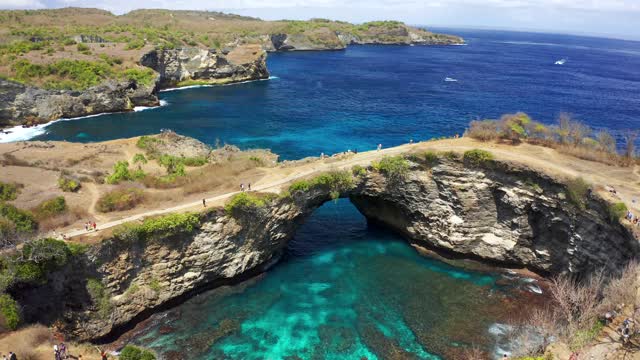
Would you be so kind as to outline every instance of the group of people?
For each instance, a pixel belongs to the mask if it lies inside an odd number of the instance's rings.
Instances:
[[[634,225],[640,227],[640,220],[638,216],[634,215],[631,211],[632,210],[628,210],[626,216],[625,214],[625,219],[632,223]]]
[[[8,354],[8,358],[7,355],[2,355],[2,360],[17,360],[17,355],[14,353],[10,351]]]
[[[97,224],[95,222],[89,221],[84,224],[85,226],[85,231],[96,231],[97,229]]]
[[[623,343],[627,343],[632,334],[635,332],[635,323],[633,319],[631,318],[626,318],[618,329],[618,331],[621,335]]]
[[[54,350],[54,352],[55,360],[59,360],[66,359],[68,358],[66,345],[62,342],[60,344],[56,344],[53,346]]]
[[[245,191],[245,187],[244,183],[241,183],[240,186],[241,191],[243,192]],[[247,191],[251,191],[251,183],[248,183],[247,186]]]

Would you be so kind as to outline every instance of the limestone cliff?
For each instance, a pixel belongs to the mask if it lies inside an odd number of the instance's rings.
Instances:
[[[399,23],[390,27],[376,26],[358,30],[333,30],[325,27],[312,29],[297,33],[279,33],[254,37],[240,38],[230,45],[234,46],[243,43],[259,43],[265,51],[297,51],[320,50],[343,50],[349,45],[381,44],[386,45],[453,45],[464,44],[464,40],[458,36],[434,33]]]
[[[190,81],[196,81],[200,83],[221,84],[268,78],[269,74],[266,65],[266,54],[258,45],[244,45],[235,47],[231,50],[220,51],[213,49],[190,48],[159,50],[154,50],[144,55],[140,61],[142,65],[152,68],[160,74],[160,86],[165,87],[173,86]]]
[[[634,236],[616,220],[609,220],[606,203],[592,195],[586,196],[583,207],[567,201],[567,186],[551,178],[523,167],[497,162],[476,166],[457,159],[442,158],[437,165],[415,158],[407,175],[391,177],[370,169],[357,177],[354,186],[340,195],[349,198],[369,220],[381,223],[402,234],[413,244],[443,252],[500,264],[526,267],[544,274],[569,272],[583,274],[599,268],[618,269],[640,253],[640,248]],[[65,267],[49,274],[49,282],[38,286],[16,286],[9,290],[22,307],[26,321],[60,322],[65,332],[79,339],[95,339],[116,333],[160,308],[176,303],[204,289],[260,272],[277,260],[299,224],[320,205],[332,198],[331,189],[317,186],[305,191],[295,191],[289,196],[275,197],[262,207],[241,207],[229,213],[220,209],[198,215],[197,225],[177,229],[174,225],[170,230],[141,237],[139,232],[126,230],[91,248]],[[90,294],[89,281],[98,282],[102,288],[99,296]]]
[[[31,125],[39,123],[43,123],[60,118],[78,117],[94,114],[132,110],[134,106],[153,106],[158,105],[158,100],[155,94],[155,85],[144,86],[132,81],[109,81],[100,85],[82,91],[62,90],[47,90],[28,86],[5,80],[0,79],[0,126]]]

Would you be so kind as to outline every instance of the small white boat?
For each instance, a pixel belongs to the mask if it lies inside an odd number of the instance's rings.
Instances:
[[[567,59],[563,58],[564,59],[561,59],[555,62],[555,65],[564,65],[566,63]]]
[[[449,77],[447,77],[443,80],[446,82],[456,82],[459,80]]]

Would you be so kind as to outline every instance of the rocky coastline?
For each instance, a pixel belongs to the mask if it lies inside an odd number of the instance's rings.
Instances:
[[[307,51],[342,50],[351,44],[418,45],[452,45],[465,43],[461,37],[431,33],[406,26],[402,26],[385,32],[376,32],[363,36],[322,28],[309,33],[263,35],[256,38],[240,38],[219,50],[188,47],[173,49],[154,49],[142,55],[138,62],[142,66],[152,69],[158,74],[152,84],[141,84],[133,80],[111,80],[83,91],[61,90],[48,90],[25,85],[0,78],[0,129],[18,126],[32,126],[63,118],[72,118],[104,113],[131,111],[137,106],[159,106],[158,91],[168,88],[192,85],[217,85],[264,79],[270,77],[266,62],[267,52],[284,51]]]
[[[407,174],[401,177],[389,176],[370,167],[355,176],[354,185],[338,195],[349,198],[368,220],[381,224],[401,234],[413,245],[443,254],[506,266],[525,268],[543,275],[569,273],[581,276],[602,268],[611,271],[619,270],[640,253],[638,241],[629,230],[609,217],[606,202],[593,194],[588,194],[583,207],[566,200],[567,185],[542,173],[504,161],[495,161],[485,164],[468,164],[460,158],[443,158],[435,164],[418,159],[412,160]],[[112,237],[91,246],[60,268],[47,274],[46,281],[36,284],[15,284],[7,291],[22,305],[24,321],[54,324],[62,331],[75,339],[97,341],[111,338],[153,313],[217,285],[241,280],[259,273],[277,261],[299,225],[317,208],[335,196],[335,189],[318,185],[305,191],[293,191],[287,196],[271,197],[264,207],[247,206],[230,212],[220,208],[190,215],[189,225],[143,236],[137,231],[114,232]]]

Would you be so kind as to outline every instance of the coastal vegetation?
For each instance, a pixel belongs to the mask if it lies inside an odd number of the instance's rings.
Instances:
[[[114,230],[114,238],[129,241],[145,241],[170,237],[180,234],[191,233],[200,226],[200,215],[195,213],[175,213],[162,216],[147,218],[141,223],[125,223]]]
[[[62,191],[67,192],[77,192],[81,187],[81,183],[77,180],[63,174],[58,179],[58,183],[57,181],[58,186]]]
[[[119,358],[121,360],[155,360],[156,358],[154,354],[150,351],[133,345],[126,345],[120,353]]]
[[[273,194],[269,194],[252,192],[242,192],[235,195],[229,200],[225,206],[225,212],[231,216],[236,215],[241,211],[245,211],[249,209],[257,209],[265,207],[269,202],[277,197],[277,196]]]
[[[522,142],[554,148],[559,151],[582,159],[601,162],[606,164],[628,166],[637,163],[635,147],[635,142],[638,136],[638,132],[629,130],[624,133],[622,146],[618,147],[616,139],[610,132],[605,129],[595,131],[585,124],[573,118],[568,114],[560,114],[555,125],[546,125],[533,119],[525,113],[504,114],[500,119],[490,119],[471,122],[466,132],[466,136],[482,141],[493,141],[517,145]]]
[[[372,163],[372,168],[376,171],[380,172],[384,174],[390,178],[399,178],[403,177],[408,173],[409,169],[409,163],[404,157],[400,156],[385,156],[379,161]]]
[[[14,183],[9,183],[1,182],[0,180],[0,201],[8,201],[15,200],[19,192],[19,186]]]
[[[348,171],[339,171],[331,171],[317,176],[308,180],[299,180],[292,183],[289,187],[288,192],[293,195],[297,192],[307,192],[316,188],[328,189],[332,199],[338,199],[340,195],[352,189],[355,185],[355,184],[352,174]]]
[[[571,351],[582,351],[597,338],[608,324],[603,320],[603,315],[608,312],[613,313],[617,309],[619,317],[630,318],[637,323],[640,319],[633,310],[633,306],[639,286],[638,279],[640,268],[635,261],[628,265],[618,274],[606,275],[602,272],[597,272],[586,278],[580,279],[567,275],[561,275],[551,279],[548,291],[550,300],[545,307],[535,309],[525,321],[514,325],[510,335],[513,340],[520,344],[514,355],[523,357],[530,356],[541,356],[551,342],[561,342],[567,345]],[[531,329],[535,329],[535,334],[531,334]],[[612,342],[621,340],[611,338]],[[533,337],[540,341],[532,341]],[[638,336],[632,334],[633,339]]]
[[[478,149],[469,150],[463,153],[463,161],[467,164],[471,164],[469,165],[476,166],[485,165],[489,163],[494,159],[493,155],[489,151]]]
[[[133,187],[124,187],[115,189],[104,194],[99,198],[96,204],[96,209],[99,211],[104,213],[116,211],[122,211],[132,209],[144,201],[145,197],[143,190]]]
[[[0,68],[2,77],[26,84],[52,89],[64,89],[81,90],[97,85],[109,79],[120,80],[129,79],[146,86],[153,84],[157,75],[150,69],[142,67],[138,63],[141,56],[152,49],[175,49],[187,47],[221,50],[236,42],[246,44],[261,44],[271,35],[287,34],[304,36],[305,40],[320,47],[337,48],[343,46],[336,34],[349,34],[364,40],[390,43],[407,41],[407,25],[396,21],[377,21],[354,25],[346,22],[323,19],[314,19],[307,21],[265,21],[254,18],[216,12],[161,10],[138,10],[119,16],[101,10],[91,9],[67,8],[61,9],[26,11],[0,11]],[[460,39],[417,29],[412,29],[426,39],[460,41]],[[187,81],[179,85],[201,84],[200,80]]]

